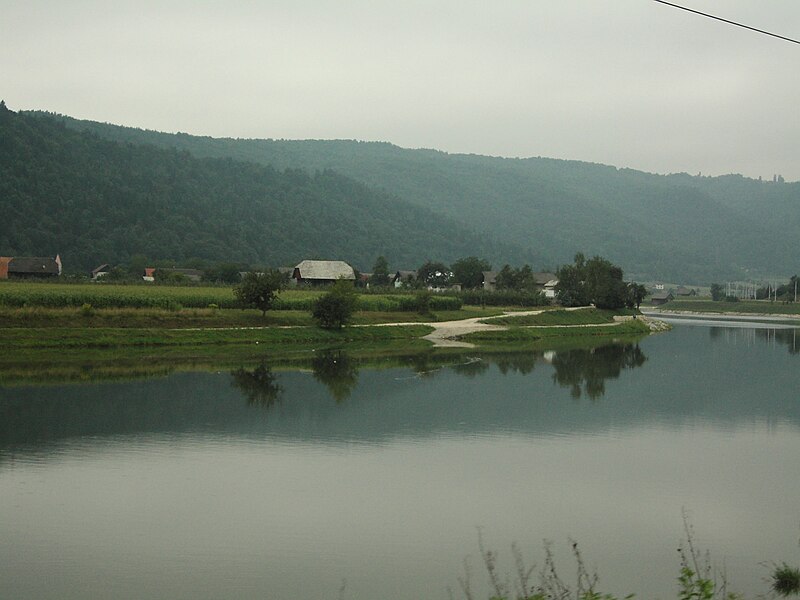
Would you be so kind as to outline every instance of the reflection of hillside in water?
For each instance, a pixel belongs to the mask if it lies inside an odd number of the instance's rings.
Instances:
[[[719,327],[709,327],[709,334],[711,339],[724,341],[728,343],[737,343],[750,346],[754,346],[758,344],[768,344],[774,346],[786,346],[790,355],[800,354],[800,338],[797,327],[787,328],[741,328]]]

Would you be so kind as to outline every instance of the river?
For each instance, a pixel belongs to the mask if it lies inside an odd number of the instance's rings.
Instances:
[[[488,597],[478,548],[479,532],[485,546],[497,550],[500,572],[513,572],[512,541],[529,561],[541,566],[548,539],[566,581],[574,573],[570,541],[576,540],[588,566],[599,573],[599,590],[644,598],[675,598],[684,513],[695,530],[695,544],[710,550],[712,563],[726,569],[730,587],[751,596],[766,591],[764,561],[800,563],[800,399],[800,347],[796,329],[777,324],[680,322],[669,332],[630,342],[547,352],[482,355],[477,351],[448,355],[428,353],[381,365],[364,365],[341,351],[323,352],[302,370],[275,368],[269,361],[216,372],[179,372],[144,380],[0,386],[0,597],[17,599],[128,598],[431,598],[464,597],[458,584],[467,562],[476,596]]]

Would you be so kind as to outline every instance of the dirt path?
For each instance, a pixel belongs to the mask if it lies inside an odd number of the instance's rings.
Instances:
[[[422,338],[433,343],[434,347],[451,347],[474,348],[475,344],[461,341],[455,338],[468,334],[480,331],[488,331],[507,330],[508,326],[493,325],[484,321],[510,316],[522,316],[537,315],[543,313],[544,309],[537,310],[504,312],[503,314],[491,317],[479,317],[462,320],[443,322],[431,322],[423,324],[434,328],[434,331]],[[604,326],[611,326],[619,324],[618,323],[597,324]],[[564,310],[579,310],[588,307],[577,307]],[[551,327],[576,327],[576,325],[565,325],[566,326],[548,326]],[[581,327],[588,325],[577,325]]]

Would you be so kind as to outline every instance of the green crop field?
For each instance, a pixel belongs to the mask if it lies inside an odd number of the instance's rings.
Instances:
[[[78,284],[2,281],[0,285],[0,306],[17,308],[24,307],[59,308],[89,306],[96,309],[117,308],[157,308],[173,310],[184,308],[207,308],[212,305],[219,308],[241,308],[234,296],[232,287],[197,286],[127,285],[99,283]],[[416,310],[416,297],[412,294],[396,294],[359,294],[358,309],[366,311],[399,312],[412,312]],[[316,299],[326,291],[322,290],[301,290],[289,289],[281,292],[274,306],[273,310],[311,310]],[[430,310],[454,311],[461,308],[462,304],[459,298],[451,296],[435,296],[430,299]]]

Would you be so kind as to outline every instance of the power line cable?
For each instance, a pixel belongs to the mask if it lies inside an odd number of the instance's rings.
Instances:
[[[726,19],[713,15],[662,0],[653,0],[656,2],[699,15],[759,33],[797,44],[800,44],[800,41],[763,30],[740,23]]]

